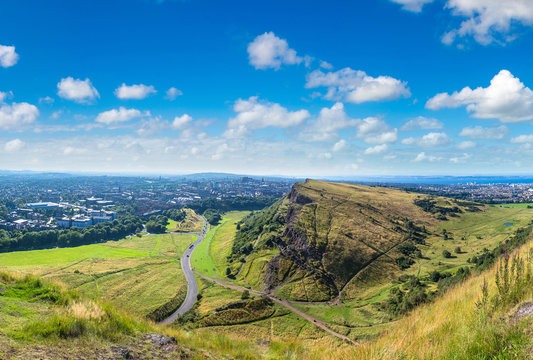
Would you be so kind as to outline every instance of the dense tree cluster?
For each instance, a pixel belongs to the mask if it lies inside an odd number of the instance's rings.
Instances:
[[[123,216],[115,220],[97,224],[86,228],[74,228],[59,230],[35,231],[10,231],[0,230],[0,251],[17,250],[23,250],[39,248],[60,247],[74,246],[117,239],[136,232],[142,228],[142,222],[138,217],[132,216]]]
[[[209,209],[218,211],[222,213],[230,211],[248,211],[259,210],[271,205],[278,199],[274,197],[261,196],[257,197],[238,197],[218,200],[214,198],[203,199],[189,203],[187,207],[192,209],[200,214]]]
[[[162,215],[157,215],[159,216],[154,216],[150,217],[149,221],[145,224],[147,232],[149,233],[158,234],[165,233],[167,229],[167,225],[169,224],[168,219],[166,216]]]
[[[203,212],[203,215],[207,221],[210,225],[216,225],[222,220],[222,216],[219,210],[213,209],[208,209]]]
[[[170,209],[163,211],[163,215],[170,219],[175,221],[180,222],[186,219],[187,214],[185,210],[179,209]]]

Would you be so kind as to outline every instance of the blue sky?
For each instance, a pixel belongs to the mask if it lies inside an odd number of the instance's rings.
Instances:
[[[0,5],[0,168],[61,171],[182,174],[207,171],[304,176],[532,174],[533,156],[533,67],[533,4],[532,0],[400,0],[352,1],[163,1],[139,0],[117,1],[50,1],[4,0]]]

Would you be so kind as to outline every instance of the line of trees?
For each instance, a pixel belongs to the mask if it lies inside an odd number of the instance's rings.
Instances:
[[[136,233],[142,229],[142,220],[136,216],[126,215],[115,220],[101,223],[85,228],[72,228],[60,230],[34,231],[10,231],[0,230],[0,251],[24,250],[42,248],[75,246],[111,240],[119,239],[125,236]]]

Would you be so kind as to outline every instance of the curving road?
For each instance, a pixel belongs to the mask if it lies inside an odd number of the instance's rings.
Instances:
[[[184,253],[181,259],[181,267],[185,275],[187,283],[187,294],[185,299],[178,309],[168,317],[160,322],[159,324],[164,325],[171,324],[179,317],[192,309],[197,299],[198,291],[198,285],[191,266],[190,259],[191,256],[196,247],[202,242],[209,229],[209,226],[205,218],[202,216],[204,223],[201,233],[197,234],[198,238]]]

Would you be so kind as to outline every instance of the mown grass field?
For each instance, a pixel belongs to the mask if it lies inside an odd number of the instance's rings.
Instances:
[[[195,250],[191,258],[192,268],[212,278],[224,278],[227,265],[226,259],[231,251],[232,241],[236,231],[236,223],[250,212],[244,211],[225,212],[222,220],[219,225],[211,227],[205,239]]]
[[[145,316],[176,296],[186,297],[186,282],[179,263],[179,259],[185,250],[196,238],[191,234],[163,234],[138,237],[128,237],[118,241],[76,247],[6,253],[0,254],[0,269],[19,274],[34,274],[65,285],[92,299],[108,301],[123,309],[131,311],[137,315]]]

